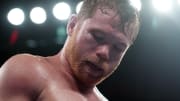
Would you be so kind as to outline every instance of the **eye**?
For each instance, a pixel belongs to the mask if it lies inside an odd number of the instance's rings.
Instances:
[[[92,35],[95,41],[99,43],[103,43],[104,41],[104,36],[102,34],[98,33],[92,33]]]

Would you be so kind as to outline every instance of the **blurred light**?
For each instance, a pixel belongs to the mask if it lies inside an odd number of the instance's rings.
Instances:
[[[79,12],[82,6],[83,2],[84,1],[82,1],[78,3],[76,7],[76,13],[80,13]]]
[[[180,0],[178,0],[178,4],[180,5]]]
[[[71,13],[71,9],[69,5],[67,3],[63,2],[56,4],[53,9],[53,14],[55,17],[56,18],[59,20],[67,20],[69,17]]]
[[[36,7],[32,9],[30,13],[30,17],[33,23],[34,22],[36,24],[41,24],[45,22],[47,18],[47,17],[46,13],[44,9],[40,7]]]
[[[139,12],[141,9],[142,5],[141,4],[141,0],[130,0],[132,6],[135,7]]]
[[[34,40],[27,40],[26,43],[29,48],[37,48],[37,46],[38,46],[36,41]]]
[[[166,12],[170,12],[171,9],[172,11],[172,0],[152,0],[152,3],[154,7],[157,11],[165,13]]]
[[[65,26],[61,26],[57,28],[57,32],[56,35],[57,33],[56,41],[58,44],[63,45],[65,41],[67,36],[66,31],[66,27]]]
[[[22,10],[19,8],[15,8],[11,10],[8,12],[7,18],[10,23],[14,25],[20,25],[24,22],[25,16],[23,10]]]
[[[9,40],[10,45],[14,45],[17,41],[18,40],[19,32],[18,30],[14,30],[11,34]]]
[[[155,17],[153,17],[152,22],[152,27],[154,30],[158,30],[157,29],[159,26],[159,24],[157,20],[159,20]]]

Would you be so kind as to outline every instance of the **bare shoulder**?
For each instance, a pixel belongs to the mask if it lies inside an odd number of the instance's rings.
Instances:
[[[35,62],[36,58],[35,60],[36,56],[29,54],[18,54],[16,55],[15,55],[10,58],[3,64],[1,68],[6,69],[6,68],[10,69],[8,68],[13,68],[17,67],[20,68],[26,66],[31,66],[31,63]]]
[[[11,81],[14,84],[15,83],[22,87],[24,84],[24,86],[27,85],[27,86],[32,83],[29,81],[33,81],[33,85],[35,83],[36,79],[38,79],[39,76],[41,76],[39,72],[40,72],[39,68],[41,68],[39,58],[36,56],[28,54],[19,54],[14,56],[13,56],[3,64],[0,70],[0,77],[2,80],[6,80],[6,79]],[[28,81],[29,82],[24,82],[24,81]],[[11,84],[10,82],[9,84]],[[21,83],[22,82],[24,83]],[[29,84],[26,84],[27,83]]]
[[[38,71],[37,67],[38,67],[37,57],[29,54],[21,54],[13,56],[4,63],[0,69],[0,96],[15,94],[22,93],[23,95],[32,93],[37,90],[38,92],[38,88],[40,91],[40,86],[42,78]]]

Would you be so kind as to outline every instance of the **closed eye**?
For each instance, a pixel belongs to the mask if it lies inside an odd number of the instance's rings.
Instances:
[[[102,35],[94,34],[93,35],[94,39],[98,42],[103,42],[104,39]]]
[[[104,43],[105,39],[105,36],[101,33],[98,31],[92,31],[89,33],[91,33],[95,41],[99,43]]]

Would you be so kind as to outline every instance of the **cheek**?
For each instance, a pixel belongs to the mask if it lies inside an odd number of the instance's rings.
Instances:
[[[95,49],[97,45],[87,33],[86,35],[82,36],[80,36],[82,37],[77,40],[78,43],[77,43],[79,50],[80,53],[87,53],[87,55],[93,52]]]
[[[110,54],[110,60],[109,58],[110,61],[109,62],[113,64],[119,64],[119,63],[121,60],[123,56],[122,53],[112,52]]]
[[[110,58],[111,62],[116,62],[114,61],[120,62],[124,56],[127,51],[127,47],[126,49],[121,50],[123,51],[112,50],[110,54],[111,57]]]

